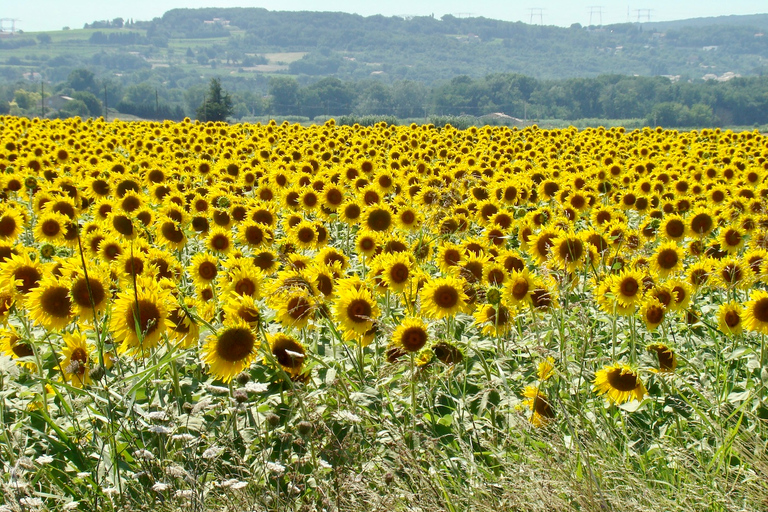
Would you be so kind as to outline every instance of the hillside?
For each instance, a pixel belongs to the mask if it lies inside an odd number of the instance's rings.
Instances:
[[[374,77],[381,81],[414,80],[428,85],[460,75],[481,77],[494,72],[519,73],[541,79],[597,76],[604,74],[680,76],[683,80],[710,76],[763,74],[768,51],[768,15],[720,17],[669,23],[624,24],[601,27],[583,27],[577,24],[568,28],[532,25],[481,18],[433,17],[404,18],[324,12],[277,12],[254,8],[213,8],[205,9],[174,9],[153,20],[121,24],[98,22],[87,26],[97,28],[22,35],[0,39],[0,61],[5,79],[20,79],[25,73],[36,72],[53,81],[65,78],[72,69],[86,66],[100,75],[145,72],[164,67],[174,67],[174,76],[224,74],[249,78],[275,73],[309,77],[331,76],[354,81]]]

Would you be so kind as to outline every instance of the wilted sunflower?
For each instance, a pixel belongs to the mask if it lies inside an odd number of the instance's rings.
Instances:
[[[421,312],[428,318],[440,319],[454,315],[465,310],[467,306],[468,298],[464,290],[465,282],[458,278],[449,276],[431,280],[425,285],[421,291]]]
[[[668,346],[666,344],[657,342],[647,345],[646,349],[651,352],[655,353],[657,357],[659,366],[658,371],[662,373],[669,372],[673,372],[677,366],[677,358],[675,352]]]
[[[540,391],[538,386],[526,386],[522,395],[527,399],[523,401],[523,405],[529,408],[532,412],[530,419],[531,423],[537,427],[542,427],[555,418],[555,415],[550,402],[544,394]]]
[[[283,370],[293,378],[300,374],[306,358],[306,351],[303,345],[295,338],[283,333],[268,336],[270,350],[275,359]]]
[[[429,338],[427,326],[421,318],[413,317],[406,317],[398,326],[393,333],[391,338],[392,346],[398,348],[407,353],[417,352],[425,346]]]
[[[81,388],[91,383],[90,371],[91,367],[91,355],[94,349],[88,344],[86,336],[79,332],[68,334],[63,334],[63,339],[66,344],[62,348],[63,359],[58,363],[65,381],[69,381],[74,387]]]
[[[51,331],[63,329],[74,319],[73,309],[68,287],[60,282],[59,278],[51,276],[41,280],[38,286],[31,291],[26,302],[30,318],[36,323]]]
[[[154,281],[148,278],[138,277],[136,281],[136,289],[128,289],[120,292],[114,304],[110,320],[110,328],[116,342],[121,342],[118,353],[136,353],[140,355],[157,345],[167,328],[168,310],[172,302],[169,291],[163,289]]]
[[[238,374],[248,367],[257,356],[260,344],[255,333],[246,323],[234,317],[227,320],[224,326],[218,333],[209,335],[206,340],[202,350],[201,357],[202,361],[209,366],[209,371],[213,376],[226,382],[230,381]]]
[[[594,390],[600,395],[606,395],[609,400],[615,404],[620,405],[633,399],[641,401],[647,392],[637,372],[626,365],[616,364],[607,366],[602,369],[597,371],[593,382]]]
[[[764,290],[753,290],[750,295],[750,300],[744,306],[744,326],[748,331],[757,332],[763,334],[768,334],[768,293]]]

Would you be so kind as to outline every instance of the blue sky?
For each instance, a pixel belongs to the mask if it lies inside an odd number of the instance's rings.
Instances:
[[[185,7],[261,7],[271,10],[342,11],[366,15],[433,15],[440,17],[445,14],[482,16],[512,21],[531,22],[531,9],[540,9],[544,24],[568,26],[574,23],[589,24],[591,12],[592,23],[598,24],[601,17],[603,24],[637,21],[637,10],[650,10],[650,21],[658,21],[722,15],[768,13],[768,3],[762,0],[635,0],[631,2],[554,0],[529,0],[522,2],[511,0],[443,0],[435,1],[391,0],[377,2],[357,0],[88,0],[6,0],[0,4],[0,18],[18,18],[17,28],[30,32],[41,30],[57,30],[63,27],[82,28],[84,23],[118,17],[147,20],[160,16],[167,10]],[[537,15],[533,22],[540,22]]]

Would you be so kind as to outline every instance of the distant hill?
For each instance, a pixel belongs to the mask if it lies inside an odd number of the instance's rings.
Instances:
[[[756,28],[768,31],[768,14],[754,14],[752,15],[735,15],[712,17],[704,17],[670,21],[641,23],[643,30],[660,31],[673,30],[683,28],[698,28],[716,25],[721,26],[743,26]]]

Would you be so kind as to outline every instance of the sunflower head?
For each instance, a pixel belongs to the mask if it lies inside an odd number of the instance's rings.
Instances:
[[[202,351],[202,359],[209,367],[209,372],[215,377],[225,382],[229,382],[238,374],[248,367],[257,356],[260,344],[255,332],[243,321],[236,318],[228,319],[224,327],[214,334],[208,335]]]
[[[626,365],[616,364],[607,366],[596,372],[593,383],[594,389],[599,395],[605,395],[610,402],[619,405],[628,402],[634,399],[641,401],[647,392],[637,372]]]

